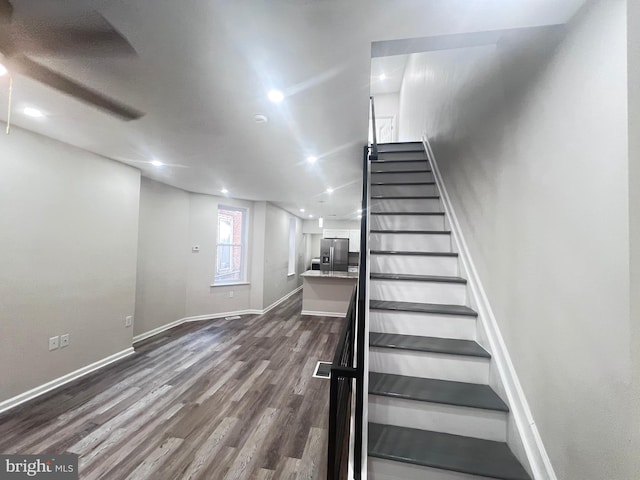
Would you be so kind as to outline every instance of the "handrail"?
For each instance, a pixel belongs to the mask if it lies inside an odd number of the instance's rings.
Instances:
[[[370,96],[373,134],[373,142],[371,146],[365,145],[363,151],[362,202],[359,265],[359,276],[357,285],[352,295],[343,329],[334,356],[331,368],[328,452],[328,463],[327,476],[328,480],[342,480],[345,474],[343,453],[348,452],[349,434],[349,421],[351,406],[352,383],[355,378],[355,420],[353,454],[354,480],[362,479],[363,449],[364,407],[365,393],[364,388],[365,372],[365,351],[367,347],[366,335],[367,309],[367,286],[368,272],[367,268],[368,246],[368,212],[370,160],[377,159],[377,141],[375,129],[375,116],[374,99]]]
[[[372,127],[372,136],[371,155],[371,159],[377,160],[378,156],[378,152],[377,133],[375,112],[374,97],[370,95],[370,104]]]
[[[341,480],[343,477],[345,458],[343,454],[348,450],[352,384],[353,379],[356,378],[356,370],[353,366],[354,360],[354,340],[356,317],[356,305],[357,287],[354,287],[345,321],[334,356],[330,372],[330,395],[328,441],[327,474],[328,480]]]

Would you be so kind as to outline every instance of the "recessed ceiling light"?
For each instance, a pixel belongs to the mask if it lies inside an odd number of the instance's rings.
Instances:
[[[305,209],[304,208],[300,208],[299,211],[303,213],[305,212]]]
[[[315,163],[317,161],[317,157],[313,156],[308,156],[307,159],[308,162],[311,163]]]
[[[164,165],[161,161],[157,160],[153,160],[152,162],[151,160],[151,164],[154,166],[158,167]]]
[[[226,194],[230,192],[225,188],[224,187],[221,191],[221,193]]]
[[[25,115],[35,118],[40,118],[44,117],[44,114],[39,110],[35,108],[31,107],[25,107],[23,111]]]
[[[333,193],[334,189],[333,191],[333,188],[329,187],[328,189],[327,187],[326,193],[330,194]]]
[[[284,94],[279,90],[277,90],[273,89],[268,92],[268,96],[269,100],[275,103],[279,103],[282,102],[284,98]]]
[[[383,81],[384,80],[386,79],[386,75],[383,73],[379,75],[379,80]]]
[[[4,65],[0,64],[0,76],[3,76],[7,74],[8,72],[7,68]]]
[[[362,216],[360,213],[357,218],[360,219],[362,218]]]
[[[266,115],[260,114],[255,114],[254,117],[255,122],[259,124],[268,123],[268,118]]]
[[[313,215],[309,214],[308,216],[309,218],[313,218]]]
[[[358,209],[357,211],[360,215],[362,213],[362,209]]]

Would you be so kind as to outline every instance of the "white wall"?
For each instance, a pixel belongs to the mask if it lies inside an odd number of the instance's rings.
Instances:
[[[637,363],[631,364],[630,345],[629,290],[626,35],[625,1],[598,1],[590,10],[579,13],[564,35],[510,39],[496,46],[415,55],[408,64],[401,94],[401,140],[416,140],[425,132],[432,138],[432,145],[463,230],[547,450],[559,479],[601,480],[637,478],[637,452],[631,448],[631,438],[638,435],[637,423],[629,424],[632,405],[638,404],[630,389],[632,379],[640,376]]]
[[[376,119],[383,117],[394,117],[393,127],[394,126],[392,137],[394,142],[398,141],[399,123],[399,107],[400,97],[399,93],[382,94],[378,94],[374,96]]]
[[[348,230],[351,229],[360,229],[360,220],[329,220],[325,219],[323,223],[323,228],[318,227],[318,219],[307,219],[302,222],[303,233],[316,234],[322,234],[324,229]]]
[[[191,252],[188,235],[189,229],[189,193],[143,177],[141,183],[136,302],[134,334],[139,335],[150,331],[186,316],[187,255]]]
[[[130,347],[133,329],[124,327],[125,316],[134,314],[140,174],[135,169],[14,127],[11,134],[0,141],[0,338],[0,402]],[[69,347],[48,352],[48,337],[69,333],[71,341]]]

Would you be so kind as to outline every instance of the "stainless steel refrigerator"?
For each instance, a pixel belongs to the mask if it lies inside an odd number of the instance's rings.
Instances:
[[[321,239],[320,258],[320,268],[322,272],[335,271],[348,271],[349,239],[335,238]]]

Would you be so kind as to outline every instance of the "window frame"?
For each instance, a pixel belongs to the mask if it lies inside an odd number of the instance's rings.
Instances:
[[[297,223],[295,217],[290,217],[289,224],[289,241],[288,264],[288,276],[296,275],[297,271],[296,260],[296,251],[297,229]]]
[[[248,257],[247,253],[248,243],[248,208],[219,204],[216,213],[216,243],[214,267],[213,281],[212,286],[222,286],[242,284],[248,284],[247,275],[247,271]],[[241,213],[240,237],[240,243],[235,243],[233,237],[234,225],[231,223],[230,243],[221,243],[221,225],[222,217],[221,212],[237,212]],[[230,249],[229,267],[228,270],[219,270],[220,266],[220,251],[221,247],[226,247]],[[232,267],[234,266],[233,253],[236,248],[240,248],[240,265],[237,271]],[[230,275],[233,277],[227,280],[219,278]],[[238,271],[240,278],[235,278]]]

